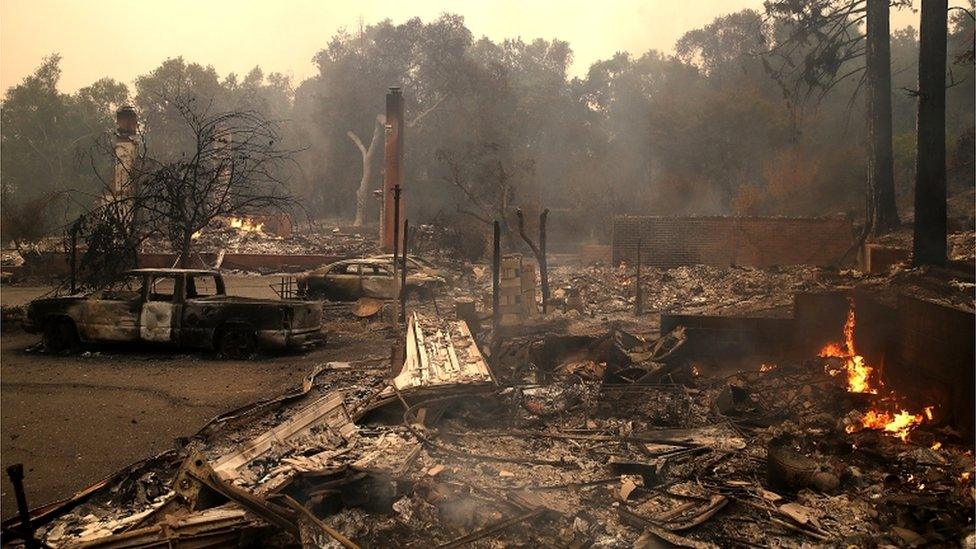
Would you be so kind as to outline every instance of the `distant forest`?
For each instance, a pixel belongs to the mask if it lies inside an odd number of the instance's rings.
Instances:
[[[563,40],[475,39],[461,16],[446,14],[428,23],[415,18],[399,24],[388,21],[336,33],[313,58],[318,74],[299,83],[257,67],[245,75],[219,75],[212,66],[172,57],[136,79],[132,88],[107,76],[69,95],[58,90],[60,55],[52,54],[23,82],[6,90],[0,122],[0,176],[4,213],[43,200],[41,225],[55,233],[92,202],[102,186],[95,174],[111,160],[98,154],[92,142],[114,129],[114,110],[127,103],[136,107],[149,154],[162,158],[181,155],[181,125],[166,97],[182,93],[215,110],[255,110],[279,122],[282,142],[297,153],[287,175],[290,188],[312,218],[354,219],[365,154],[372,143],[379,152],[371,156],[369,189],[381,186],[384,97],[389,86],[402,87],[406,106],[405,195],[412,223],[495,218],[499,204],[549,209],[592,220],[595,237],[612,214],[863,215],[866,135],[861,56],[838,60],[836,84],[803,93],[774,75],[768,54],[791,21],[749,10],[720,17],[680,37],[672,55],[653,50],[637,56],[621,52],[593,64],[582,78],[569,76],[573,47]],[[972,188],[974,140],[973,18],[960,9],[949,15],[946,140],[950,192]],[[910,27],[891,34],[895,185],[900,212],[911,214],[915,150],[915,98],[918,58],[918,31]],[[379,205],[370,197],[368,222],[373,220]]]

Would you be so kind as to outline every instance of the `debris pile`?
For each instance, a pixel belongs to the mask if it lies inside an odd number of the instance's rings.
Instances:
[[[712,314],[721,314],[725,311],[734,310],[743,314],[789,307],[793,294],[799,291],[811,291],[836,286],[844,277],[833,271],[807,266],[791,266],[764,270],[750,267],[717,267],[697,265],[667,269],[643,267],[641,273],[645,312],[666,312],[681,311],[691,313],[708,311]],[[624,265],[614,268],[599,263],[584,269],[567,266],[555,268],[550,275],[556,289],[557,308],[565,306],[568,296],[575,290],[580,293],[587,311],[599,314],[629,312],[634,310],[635,294],[635,268]]]
[[[871,404],[862,394],[849,392],[845,379],[829,375],[830,357],[756,365],[752,370],[728,372],[679,358],[683,330],[649,341],[617,329],[590,337],[544,334],[500,341],[492,351],[500,366],[490,368],[465,323],[413,314],[407,324],[406,359],[398,374],[373,368],[319,366],[295,392],[217,417],[179,449],[135,465],[35,521],[37,537],[52,545],[83,543],[85,547],[140,546],[186,541],[321,546],[657,546],[662,543],[691,547],[843,545],[848,546],[958,545],[971,536],[974,505],[972,447],[950,427],[924,421],[903,438],[881,429],[846,429]]]
[[[314,227],[294,231],[286,236],[280,236],[261,229],[221,224],[209,227],[195,235],[193,246],[194,251],[202,253],[218,252],[222,250],[228,253],[337,255],[345,257],[356,257],[372,255],[378,252],[375,239],[360,234],[346,233],[336,229]],[[142,248],[142,252],[157,253],[168,253],[172,251],[169,242],[155,238],[147,241]]]
[[[762,269],[751,267],[719,267],[696,265],[666,269],[642,267],[643,312],[702,314],[748,316],[761,312],[763,316],[788,316],[794,293],[856,288],[879,289],[890,295],[905,293],[968,310],[974,310],[972,273],[937,273],[925,268],[914,269],[903,267],[885,273],[870,275],[854,270],[842,270],[800,265]],[[624,266],[614,268],[599,263],[588,267],[564,266],[553,268],[549,274],[554,292],[553,306],[558,310],[573,311],[572,296],[577,295],[582,303],[582,312],[593,315],[610,315],[633,312],[635,305],[635,268]]]

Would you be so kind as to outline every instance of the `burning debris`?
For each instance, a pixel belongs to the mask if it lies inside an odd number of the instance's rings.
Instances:
[[[635,275],[630,268],[560,266],[551,272],[554,291],[549,315],[518,301],[534,278],[521,271],[503,279],[513,290],[500,312],[520,310],[518,322],[488,324],[493,274],[488,267],[446,261],[433,267],[411,257],[410,270],[437,269],[445,282],[426,298],[412,301],[406,317],[379,313],[383,302],[325,303],[323,309],[333,328],[383,351],[382,358],[320,365],[297,391],[220,416],[170,452],[134,466],[30,521],[37,538],[51,545],[144,547],[181,541],[324,546],[651,546],[662,543],[691,547],[845,545],[962,544],[972,525],[972,445],[942,411],[950,402],[919,408],[894,389],[868,335],[885,303],[856,298],[881,279],[808,266],[773,269],[694,267],[642,270],[642,289],[646,315],[634,315]],[[247,239],[278,239],[257,225],[221,228]],[[390,257],[336,262],[361,274],[368,265],[393,265]],[[456,319],[443,312],[444,298],[455,298]],[[384,297],[401,298],[394,284]],[[813,330],[820,315],[830,324]]]
[[[829,361],[824,369],[832,376],[846,374],[847,390],[852,393],[877,395],[884,385],[875,369],[867,364],[864,357],[857,353],[855,346],[856,315],[854,301],[850,298],[850,304],[843,330],[844,336],[844,345],[833,343],[826,344],[820,352],[819,357],[840,359],[843,363],[842,368],[834,368]],[[906,442],[909,432],[924,421],[933,419],[931,406],[925,407],[925,413],[914,414],[906,410],[884,410],[879,407],[889,407],[897,402],[897,397],[892,391],[887,397],[872,402],[872,408],[861,414],[857,414],[845,428],[849,434],[862,430],[876,430],[888,433]]]
[[[871,386],[870,382],[874,369],[866,364],[863,356],[857,354],[854,346],[855,318],[854,300],[850,299],[850,307],[843,329],[845,339],[843,346],[836,343],[828,343],[820,352],[819,356],[826,358],[838,358],[844,360],[843,369],[846,374],[848,390],[854,393],[866,393],[877,394],[877,388]],[[841,373],[841,369],[831,369],[827,371],[832,375],[837,375]]]
[[[222,250],[229,253],[270,254],[313,254],[346,257],[368,256],[377,252],[376,244],[358,233],[343,232],[336,227],[317,226],[313,227],[293,227],[289,218],[280,216],[237,217],[221,218],[193,234],[194,249],[200,253],[214,253]],[[155,238],[147,241],[141,250],[145,253],[171,253],[170,245],[162,239]]]
[[[136,548],[181,540],[244,540],[277,547],[296,544],[358,546],[560,545],[619,546],[665,543],[691,547],[759,546],[960,544],[971,527],[973,459],[969,443],[927,409],[920,414],[888,410],[880,368],[852,378],[847,364],[869,364],[856,352],[857,320],[852,307],[845,316],[844,343],[830,345],[825,357],[756,359],[751,367],[723,372],[721,360],[692,358],[685,351],[698,332],[679,331],[645,338],[591,319],[480,345],[492,339],[481,327],[438,317],[432,303],[417,303],[404,332],[405,358],[400,372],[387,370],[382,359],[371,362],[383,369],[328,365],[314,369],[300,390],[217,418],[180,448],[136,466],[33,521],[39,538],[52,545],[112,546],[125,540]]]

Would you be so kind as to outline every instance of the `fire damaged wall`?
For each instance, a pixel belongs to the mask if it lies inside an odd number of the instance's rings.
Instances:
[[[661,314],[662,334],[682,325],[687,329],[688,343],[681,349],[681,356],[690,359],[755,355],[759,356],[806,357],[821,356],[825,344],[845,342],[846,322],[851,321],[851,344],[878,375],[872,384],[883,394],[893,391],[913,409],[931,407],[932,419],[952,426],[962,433],[973,434],[976,414],[976,346],[972,336],[976,329],[976,314],[907,295],[899,295],[896,302],[886,301],[869,291],[847,290],[795,294],[792,318],[749,318],[745,317]],[[856,314],[853,320],[848,316],[852,311]]]
[[[761,267],[798,264],[831,265],[838,263],[853,245],[854,233],[851,221],[845,218],[719,217],[616,216],[613,221],[612,258],[615,265],[621,262],[635,263],[638,241],[642,251],[642,264],[666,268],[684,265],[701,264],[715,266],[739,265]]]
[[[976,341],[972,338],[976,330],[976,317],[973,313],[903,295],[898,297],[897,337],[894,343],[895,357],[889,363],[887,376],[893,387],[911,387],[919,400],[937,403],[936,413],[952,424],[970,433],[974,432],[974,415],[976,411],[976,365]]]

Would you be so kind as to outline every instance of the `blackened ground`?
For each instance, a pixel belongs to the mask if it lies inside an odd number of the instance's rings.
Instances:
[[[277,395],[298,386],[314,365],[330,361],[353,360],[378,353],[377,349],[390,348],[383,331],[361,334],[343,330],[340,324],[338,333],[329,333],[330,343],[305,354],[271,355],[244,361],[220,360],[210,354],[176,350],[115,347],[92,347],[87,354],[50,355],[28,350],[39,338],[6,326],[0,338],[0,393],[2,397],[0,463],[3,467],[20,462],[25,465],[25,483],[31,507],[63,498],[133,462],[173,447],[175,438],[192,435],[213,416],[261,399]],[[0,512],[5,519],[16,513],[15,499],[7,477],[0,480]]]

